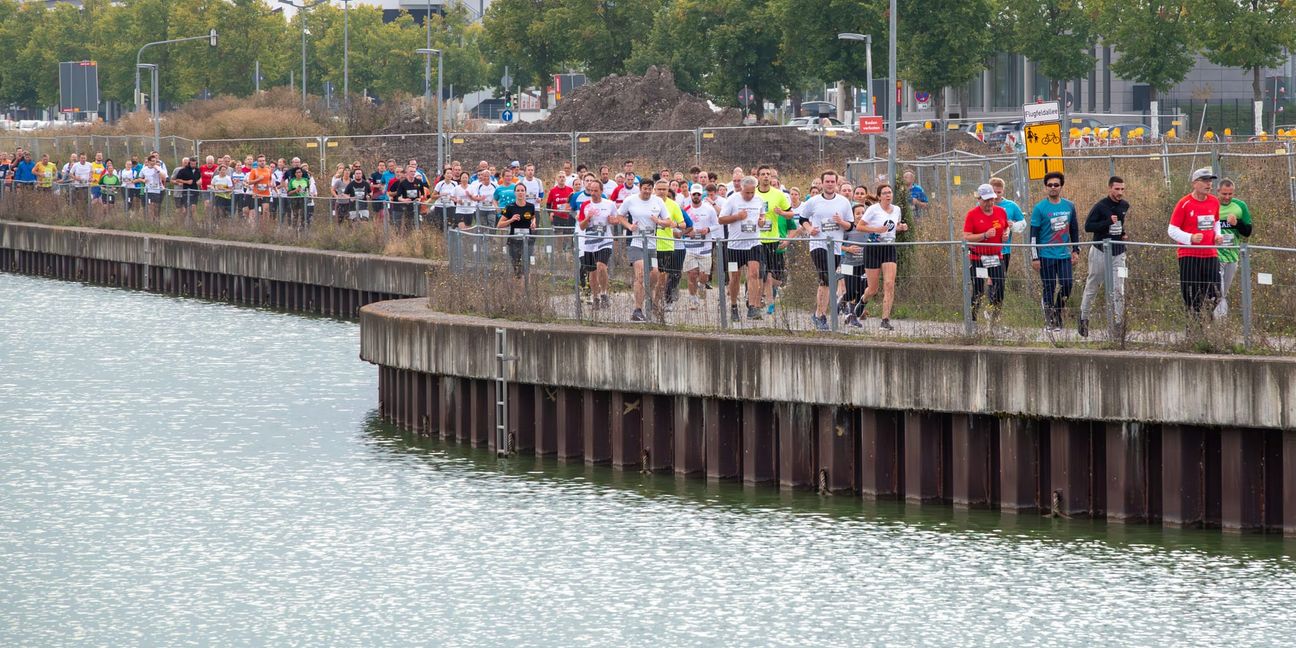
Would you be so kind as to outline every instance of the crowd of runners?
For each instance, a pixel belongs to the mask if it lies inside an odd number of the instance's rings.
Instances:
[[[587,305],[605,309],[611,306],[609,269],[614,247],[623,248],[634,273],[632,322],[647,321],[646,311],[674,309],[687,289],[687,309],[702,309],[714,268],[723,268],[731,320],[759,320],[775,312],[780,287],[788,280],[787,251],[792,240],[805,239],[818,278],[813,326],[827,330],[829,309],[837,308],[848,326],[861,327],[873,304],[883,330],[891,330],[899,252],[897,237],[908,230],[901,201],[917,216],[927,209],[928,195],[907,170],[896,187],[882,178],[873,186],[851,186],[837,171],[824,171],[804,190],[781,183],[778,168],[761,164],[750,174],[737,167],[721,175],[695,166],[686,171],[663,168],[641,176],[632,160],[595,170],[565,162],[544,181],[532,164],[511,163],[498,168],[484,160],[469,168],[456,161],[430,173],[414,159],[377,161],[372,169],[357,162],[320,173],[299,159],[270,159],[265,156],[184,158],[171,170],[156,152],[117,162],[101,155],[74,155],[60,166],[21,149],[0,155],[0,197],[11,191],[56,192],[77,203],[155,216],[166,196],[186,216],[200,205],[233,219],[274,219],[298,227],[309,226],[318,210],[340,223],[380,219],[397,230],[433,221],[442,227],[509,234],[508,252],[516,275],[523,272],[527,236],[544,227],[570,238],[581,259],[580,283]],[[1128,203],[1123,178],[1110,177],[1107,194],[1093,204],[1083,221],[1065,191],[1065,175],[1051,172],[1043,180],[1044,197],[1027,211],[1004,195],[1005,182],[996,176],[976,189],[976,204],[965,215],[961,235],[966,244],[974,314],[999,312],[1013,252],[1025,253],[1040,280],[1045,329],[1062,331],[1084,233],[1092,237],[1076,330],[1085,337],[1099,291],[1107,289],[1118,328],[1124,321]],[[1189,314],[1220,317],[1228,313],[1228,294],[1238,270],[1238,243],[1252,235],[1252,214],[1235,195],[1235,184],[1205,168],[1191,173],[1192,191],[1176,203],[1166,229],[1170,241],[1177,245],[1181,296]]]

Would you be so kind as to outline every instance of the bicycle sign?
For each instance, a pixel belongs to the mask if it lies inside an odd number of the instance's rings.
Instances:
[[[1026,154],[1028,158],[1028,172],[1030,180],[1041,180],[1050,171],[1063,171],[1063,148],[1061,136],[1061,128],[1059,122],[1029,123],[1024,128],[1023,136],[1025,141]]]

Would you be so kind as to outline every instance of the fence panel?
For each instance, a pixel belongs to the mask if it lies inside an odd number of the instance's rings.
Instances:
[[[756,165],[767,164],[778,168],[785,184],[803,182],[824,169],[826,149],[831,149],[838,169],[843,168],[846,160],[867,152],[866,140],[850,133],[834,133],[831,137],[816,131],[806,131],[790,126],[746,126],[701,129],[701,164],[705,169],[718,171],[723,179],[729,169],[739,166],[751,172]]]
[[[572,133],[456,133],[448,136],[447,161],[460,161],[465,170],[474,171],[480,161],[487,161],[501,171],[514,160],[522,165],[535,164],[539,178],[543,178],[548,185],[563,163],[572,160]],[[428,159],[435,159],[435,139],[431,147]]]
[[[348,136],[329,136],[324,138],[324,154],[326,167],[331,172],[339,164],[351,164],[358,161],[367,172],[372,172],[380,161],[384,162],[393,160],[403,166],[411,159],[419,160],[420,166],[429,170],[435,166],[437,146],[437,134],[411,134]]]
[[[270,162],[282,159],[289,162],[294,156],[309,165],[315,174],[320,175],[326,172],[322,137],[283,137],[281,138],[257,138],[201,140],[196,143],[197,153],[202,160],[210,155],[218,159],[225,155],[242,162],[248,155],[254,157],[264,154]]]

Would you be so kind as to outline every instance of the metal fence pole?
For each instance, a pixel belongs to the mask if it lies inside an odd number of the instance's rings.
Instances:
[[[729,328],[729,322],[727,318],[727,284],[728,280],[727,265],[727,240],[720,240],[716,252],[716,266],[717,270],[716,274],[719,278],[718,289],[718,300],[717,300],[720,324],[720,328],[725,329]]]
[[[1247,242],[1240,242],[1239,249],[1240,280],[1242,297],[1243,323],[1243,339],[1244,347],[1250,349],[1252,342],[1253,320],[1253,303],[1250,254]]]
[[[646,258],[642,264],[643,272],[642,282],[644,294],[644,308],[652,312],[655,306],[654,297],[652,290],[651,271],[656,268],[655,241],[652,241],[653,245],[651,249],[649,246],[650,242],[647,233],[641,233],[639,234],[643,247],[643,251]],[[650,313],[645,313],[646,318]]]
[[[832,238],[825,236],[826,250],[825,258],[828,269],[828,295],[829,299],[828,312],[830,323],[830,330],[837,331],[839,326],[839,315],[838,300],[836,288],[838,279],[838,274],[835,256],[835,246]]]
[[[572,249],[574,254],[575,262],[573,281],[573,294],[574,298],[576,319],[579,321],[583,319],[583,306],[581,298],[580,281],[583,260],[579,245],[579,238],[576,230],[573,228],[572,239]],[[595,300],[597,297],[591,287],[591,295]]]
[[[1124,342],[1119,337],[1119,328],[1116,320],[1117,316],[1116,303],[1114,258],[1113,243],[1109,240],[1102,245],[1105,266],[1104,275],[1104,284],[1107,308],[1108,322],[1108,334],[1110,340]]]
[[[1285,155],[1287,164],[1289,183],[1289,199],[1292,203],[1296,203],[1296,166],[1293,162],[1292,149],[1292,142],[1289,141],[1284,144],[1286,151]]]
[[[970,272],[961,272],[962,279],[962,283],[964,334],[969,337],[974,334],[974,327],[972,299],[972,289]],[[960,244],[962,252],[962,257],[966,259],[970,257],[970,252],[968,242],[964,241]],[[958,255],[959,247],[951,246],[951,248]]]
[[[702,149],[702,128],[694,129],[695,149],[695,164],[701,165]]]
[[[946,190],[945,207],[948,229],[948,240],[953,241],[955,238],[955,229],[953,211],[953,189],[952,166],[948,160],[946,163],[945,178]],[[951,264],[956,277],[960,270],[961,263],[958,258],[957,252],[957,248],[951,247]]]

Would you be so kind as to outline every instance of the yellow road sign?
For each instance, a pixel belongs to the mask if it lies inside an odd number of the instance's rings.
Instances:
[[[1063,153],[1060,124],[1056,122],[1045,122],[1025,125],[1024,134],[1026,154],[1029,159],[1028,166],[1029,180],[1041,180],[1049,172],[1054,171],[1063,172]]]

